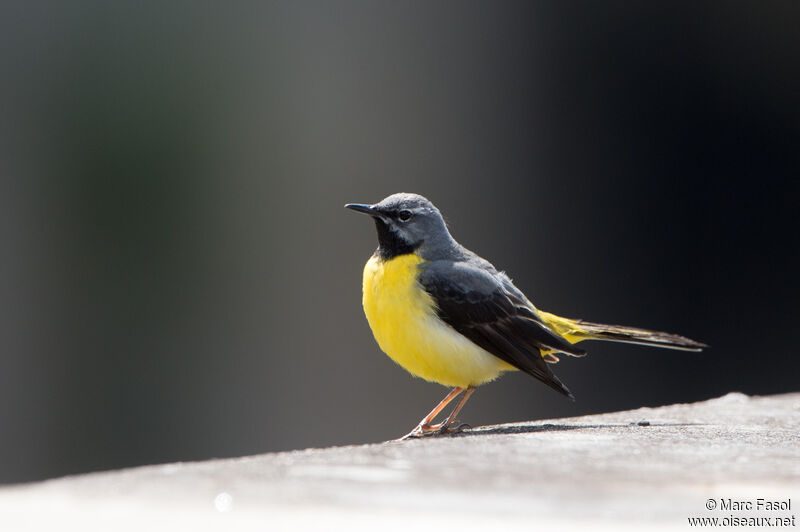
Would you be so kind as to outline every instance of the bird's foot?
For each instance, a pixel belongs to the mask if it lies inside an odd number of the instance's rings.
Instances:
[[[439,431],[443,428],[443,422],[435,425],[421,424],[416,427],[410,432],[396,441],[399,441],[435,436],[440,435]]]
[[[455,434],[462,432],[466,428],[471,428],[469,424],[463,423],[457,424],[456,426],[442,422],[434,425],[419,425],[406,435],[398,439],[397,441],[402,441],[410,439],[416,439],[421,438]]]

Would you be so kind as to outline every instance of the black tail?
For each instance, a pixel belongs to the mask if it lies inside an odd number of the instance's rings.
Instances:
[[[624,326],[600,324],[588,322],[581,320],[575,320],[576,325],[585,333],[585,339],[604,340],[672,349],[691,351],[699,351],[709,346],[679,335]]]

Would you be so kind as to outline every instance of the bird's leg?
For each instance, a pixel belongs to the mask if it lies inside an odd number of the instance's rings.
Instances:
[[[454,422],[457,415],[475,390],[475,386],[469,386],[451,413],[444,422],[440,424],[437,432],[441,434],[446,434],[458,432],[467,425],[465,424],[460,425],[454,429],[450,429],[450,425]]]
[[[411,432],[399,439],[401,440],[433,434],[440,430],[445,423],[442,423],[435,425],[430,424],[433,419],[456,397],[464,391],[464,388],[456,387],[448,393],[446,397],[424,418],[420,422]]]

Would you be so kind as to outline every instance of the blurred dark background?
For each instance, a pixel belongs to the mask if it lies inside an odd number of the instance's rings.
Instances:
[[[0,17],[0,482],[16,482],[107,468],[391,439],[407,432],[447,391],[411,377],[377,350],[360,307],[361,269],[377,244],[371,222],[342,208],[344,202],[374,202],[398,190],[425,194],[443,210],[456,239],[507,271],[540,308],[568,316],[673,331],[711,344],[703,355],[594,342],[586,359],[565,359],[554,369],[578,397],[574,404],[523,374],[511,374],[480,389],[461,417],[473,425],[582,414],[712,398],[733,391],[766,395],[798,390],[797,321],[797,200],[800,103],[800,11],[796,2],[284,2],[258,4],[178,2],[2,2]]]

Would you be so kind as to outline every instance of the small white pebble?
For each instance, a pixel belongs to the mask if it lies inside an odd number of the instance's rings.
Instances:
[[[233,502],[233,497],[229,493],[225,492],[221,492],[217,494],[214,500],[214,505],[217,511],[223,513],[231,511]]]

